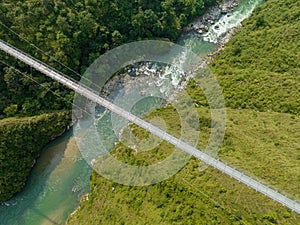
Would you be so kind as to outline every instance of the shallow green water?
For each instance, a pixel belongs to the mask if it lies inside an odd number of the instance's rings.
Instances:
[[[89,191],[89,177],[91,170],[84,160],[81,158],[76,145],[72,136],[72,131],[66,132],[66,134],[52,142],[44,149],[31,174],[24,189],[10,200],[0,207],[0,225],[26,225],[55,224],[60,224],[64,222],[69,214],[78,206],[80,196]]]
[[[66,134],[52,142],[45,148],[31,174],[24,189],[10,200],[0,206],[0,225],[29,225],[52,224],[63,224],[67,217],[78,205],[80,196],[89,191],[89,177],[91,170],[85,161],[81,157],[72,137],[72,131],[66,132]],[[262,0],[241,0],[240,6],[233,12],[231,17],[221,19],[224,25],[223,29],[228,30],[230,27],[235,26],[242,20],[249,15],[254,6],[264,1]],[[199,35],[188,35],[183,36],[179,39],[179,43],[187,46],[200,55],[206,55],[215,49],[216,43],[206,41]],[[208,36],[212,38],[220,34],[220,31],[214,32],[213,28],[210,28],[210,32]]]

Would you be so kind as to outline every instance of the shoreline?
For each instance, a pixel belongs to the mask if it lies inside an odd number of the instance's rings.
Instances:
[[[223,16],[229,15],[229,13],[233,11],[239,4],[241,0],[223,0],[223,1],[213,6],[205,13],[200,17],[196,18],[194,21],[184,28],[182,34],[196,34],[205,35],[208,31],[208,26],[211,26],[218,20]],[[216,49],[204,57],[203,58],[203,62],[198,66],[188,75],[182,80],[178,86],[174,91],[169,97],[167,102],[175,101],[176,95],[185,89],[189,80],[193,78],[193,73],[207,66],[207,68],[224,49],[226,43],[230,41],[232,37],[237,33],[237,27],[233,27],[228,30],[223,36],[220,36],[218,41],[216,44]]]
[[[217,3],[213,6],[209,8],[207,12],[197,18],[192,22],[182,29],[181,36],[187,34],[196,34],[205,35],[208,30],[208,26],[212,26],[214,24],[223,16],[229,15],[239,4],[240,0],[223,0],[223,2]],[[102,88],[101,93],[107,97],[117,89],[121,87],[126,88],[130,88],[130,81],[135,79],[135,77],[143,76],[143,74],[149,74],[149,68],[148,68],[151,63],[145,62],[143,63],[138,63],[135,65],[128,66],[128,69],[124,68],[123,72],[117,74],[110,79]],[[218,41],[216,44],[216,49],[203,58],[203,63],[195,68],[192,72],[201,69],[204,65],[208,66],[214,59],[224,48],[224,46],[231,38],[236,32],[236,27],[229,29],[224,35],[219,37]],[[167,102],[173,101],[178,92],[182,91],[185,87],[187,82],[192,76],[188,74],[182,77],[180,83],[170,91],[174,92],[167,98]],[[159,68],[155,71],[154,75],[162,74],[165,68],[164,66]]]

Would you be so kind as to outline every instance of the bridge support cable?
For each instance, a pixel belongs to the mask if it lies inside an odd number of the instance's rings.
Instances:
[[[283,205],[300,214],[300,204],[265,185],[261,183],[231,167],[201,151],[155,126],[143,120],[118,106],[99,96],[95,91],[84,85],[72,79],[42,62],[1,40],[0,41],[0,49],[5,52],[53,79],[92,101],[101,105],[120,116],[133,123],[141,127],[162,139],[172,144],[176,147],[197,158],[202,161],[226,174],[253,189],[278,202]]]

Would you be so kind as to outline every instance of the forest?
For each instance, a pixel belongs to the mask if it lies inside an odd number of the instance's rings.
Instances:
[[[173,41],[177,39],[183,27],[194,18],[202,14],[206,7],[216,2],[213,0],[202,0],[198,1],[184,0],[177,1],[173,0],[155,0],[151,1],[145,0],[120,1],[116,0],[109,1],[105,0],[98,1],[92,0],[80,1],[76,0],[64,1],[41,1],[37,0],[31,1],[1,1],[0,8],[0,38],[72,77],[78,80],[85,70],[95,59],[108,50],[127,42],[139,40],[159,38]],[[12,116],[34,115],[52,110],[70,109],[73,95],[60,85],[43,75],[37,73],[11,58],[1,53],[1,60],[7,62],[12,66],[21,69],[25,76],[0,63],[0,118]],[[60,62],[72,69],[70,70],[56,62]],[[19,37],[11,31],[18,33]],[[40,48],[42,52],[35,48]],[[28,41],[36,46],[31,45]]]

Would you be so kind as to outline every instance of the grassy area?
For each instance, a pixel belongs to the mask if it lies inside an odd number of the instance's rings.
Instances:
[[[167,180],[157,184],[145,187],[132,187],[120,185],[107,180],[94,172],[91,179],[91,192],[88,196],[89,200],[81,202],[80,209],[77,214],[69,219],[69,224],[81,224],[85,223],[94,224],[207,224],[270,224],[279,222],[283,224],[297,224],[300,216],[291,212],[287,209],[242,184],[211,168],[205,170],[201,169],[203,165],[196,159],[192,158],[188,164],[179,173]],[[259,112],[252,110],[228,110],[228,116],[226,136],[224,144],[219,153],[219,158],[251,173],[278,187],[283,189],[299,198],[300,177],[299,158],[299,134],[300,118],[289,114]],[[115,155],[131,165],[146,165],[146,162],[154,162],[154,155],[160,157],[165,153],[170,152],[171,146],[162,143],[159,148],[154,150],[146,156],[144,152],[137,152],[120,144],[115,148]],[[206,108],[199,108],[199,113],[204,121],[210,117]],[[168,110],[161,110],[162,116],[169,114]],[[209,131],[209,127],[203,127],[202,131]],[[205,145],[202,141],[199,145]],[[285,124],[289,124],[288,129]]]
[[[300,45],[299,40],[300,32],[299,11],[300,5],[298,0],[271,0],[258,7],[250,18],[246,20],[236,36],[232,38],[226,46],[226,50],[220,55],[212,65],[212,69],[217,76],[219,82],[223,89],[224,96],[228,107],[235,108],[249,108],[261,111],[271,111],[295,114],[300,114],[300,56]]]
[[[229,162],[234,165],[255,176],[264,180],[268,183],[285,191],[300,199],[300,122],[300,117],[288,114],[264,112],[258,112],[251,110],[228,110],[227,119],[227,127],[225,143],[219,153],[219,157],[223,160]]]

